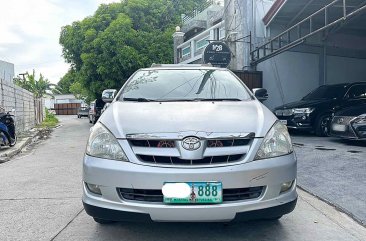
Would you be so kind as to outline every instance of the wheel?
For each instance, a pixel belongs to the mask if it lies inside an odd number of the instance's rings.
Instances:
[[[91,125],[92,121],[90,117],[89,115],[89,122]]]
[[[78,114],[77,118],[81,118],[80,114],[79,116]]]
[[[114,222],[115,221],[101,219],[94,217],[93,216],[94,221],[100,224],[109,224]]]
[[[330,129],[331,115],[327,114],[322,114],[324,115],[321,115],[317,118],[316,123],[315,134],[318,136],[322,136],[322,137],[331,135],[330,134]]]
[[[17,137],[15,134],[15,139],[13,143],[9,144],[10,147],[15,146],[17,142]]]
[[[97,121],[94,115],[92,122],[92,124],[95,124]]]

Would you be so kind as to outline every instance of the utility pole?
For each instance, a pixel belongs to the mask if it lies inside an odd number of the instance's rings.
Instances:
[[[224,9],[225,29],[225,40],[230,49],[232,53],[232,57],[231,62],[228,68],[232,70],[237,70],[237,56],[236,45],[235,38],[236,40],[237,31],[235,30],[236,22],[236,16],[235,1],[237,0],[225,0],[224,3]]]
[[[243,36],[249,36],[252,40],[256,38],[255,21],[254,17],[255,7],[255,1],[257,0],[248,0],[246,1],[238,1],[239,8],[241,11],[241,22],[242,22],[241,26],[240,31]],[[251,48],[251,40],[247,38],[243,43],[242,48],[242,69],[247,70],[253,70],[252,66],[251,65],[251,52],[250,54]]]
[[[28,75],[28,73],[22,73],[17,75],[22,76],[24,81],[25,81],[25,75]]]

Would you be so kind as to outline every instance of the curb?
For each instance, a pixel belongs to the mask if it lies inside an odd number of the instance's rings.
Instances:
[[[297,188],[315,197],[333,207],[337,210],[345,214],[353,220],[359,224],[364,227],[366,227],[366,223],[364,222],[352,213],[346,209],[337,204],[334,203],[316,194],[307,188],[303,187],[298,184],[297,183]]]
[[[22,139],[13,147],[8,151],[4,153],[0,153],[0,164],[10,161],[12,157],[13,157],[22,152],[23,149],[30,144],[36,139],[38,138],[42,131],[42,129],[39,129],[32,134],[32,136],[26,137]]]

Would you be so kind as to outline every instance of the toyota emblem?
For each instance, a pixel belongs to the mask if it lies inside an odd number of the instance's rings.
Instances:
[[[196,137],[187,137],[183,139],[182,143],[182,147],[187,150],[192,151],[199,149],[201,145],[200,139]]]

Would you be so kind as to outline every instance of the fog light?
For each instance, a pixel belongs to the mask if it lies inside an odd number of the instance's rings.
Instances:
[[[280,193],[282,193],[288,191],[292,186],[294,181],[290,181],[288,182],[282,183]]]
[[[101,191],[98,185],[92,184],[90,184],[86,183],[86,185],[89,191],[95,194],[101,195]]]

